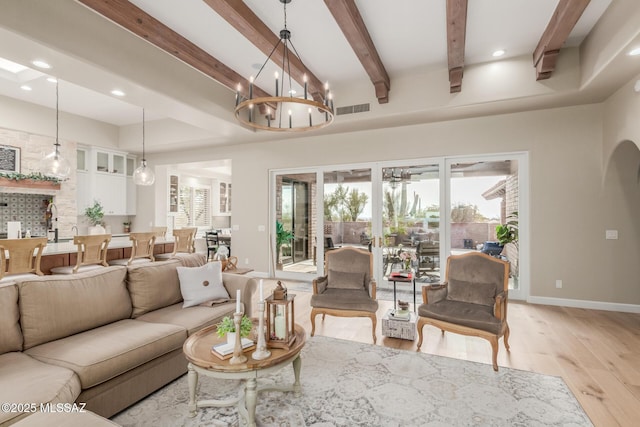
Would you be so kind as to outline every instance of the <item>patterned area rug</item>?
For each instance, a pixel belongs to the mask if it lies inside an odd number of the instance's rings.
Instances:
[[[259,395],[256,414],[258,426],[312,426],[317,427],[350,426],[592,426],[591,422],[561,378],[501,367],[499,372],[495,373],[489,365],[325,337],[311,337],[303,350],[301,382],[303,389],[299,398],[292,393],[266,392]],[[236,408],[201,408],[194,419],[187,416],[188,389],[186,375],[114,417],[114,421],[126,427],[131,426],[240,426]],[[200,398],[234,396],[239,382],[200,378],[199,387]],[[264,381],[293,383],[293,369],[286,368]]]

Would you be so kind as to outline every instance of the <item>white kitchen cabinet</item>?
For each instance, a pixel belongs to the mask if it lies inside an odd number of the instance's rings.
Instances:
[[[133,179],[133,173],[137,167],[136,158],[135,156],[130,156],[130,155],[126,157],[126,215],[136,215],[137,191],[137,187]]]
[[[95,200],[102,204],[105,215],[117,215],[121,216],[128,215],[128,202],[133,201],[132,205],[135,210],[135,193],[129,198],[127,184],[127,153],[104,149],[99,147],[77,146],[77,181],[76,202],[79,215],[83,215],[86,207],[91,206]],[[134,165],[135,165],[135,157],[131,157]]]

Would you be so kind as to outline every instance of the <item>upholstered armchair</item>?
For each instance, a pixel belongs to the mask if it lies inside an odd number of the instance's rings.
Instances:
[[[311,298],[311,337],[315,332],[315,319],[318,314],[322,314],[323,321],[327,314],[340,317],[369,317],[372,322],[372,335],[374,343],[376,342],[376,312],[378,308],[378,302],[376,298],[376,283],[373,277],[372,254],[366,250],[350,247],[343,247],[326,253],[325,270],[325,275],[313,280],[313,294]]]
[[[509,352],[507,313],[509,263],[479,252],[471,252],[461,255],[452,255],[447,260],[446,281],[439,285],[427,285],[422,288],[423,303],[418,309],[419,316],[417,325],[419,337],[417,348],[421,347],[423,340],[423,327],[428,324],[441,329],[443,334],[447,331],[465,335],[481,337],[489,341],[492,348],[492,362],[494,371],[498,371],[497,358],[499,338],[504,336],[504,346]]]

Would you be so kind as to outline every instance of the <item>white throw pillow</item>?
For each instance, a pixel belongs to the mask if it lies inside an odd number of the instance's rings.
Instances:
[[[222,277],[221,262],[210,262],[200,267],[177,267],[177,271],[179,278],[181,292],[184,300],[183,308],[194,306],[212,300],[229,300],[229,295],[223,284]]]

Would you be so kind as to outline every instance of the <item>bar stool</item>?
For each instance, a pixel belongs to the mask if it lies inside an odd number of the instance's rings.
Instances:
[[[188,228],[174,229],[172,233],[174,237],[174,247],[173,252],[155,255],[155,258],[159,260],[165,260],[181,256],[181,254],[190,254],[195,252],[194,239],[198,228],[194,227],[192,228]]]
[[[76,266],[66,266],[56,267],[51,269],[51,274],[74,274],[80,272],[88,271],[109,266],[106,260],[108,246],[111,239],[111,234],[99,234],[95,235],[80,235],[74,236],[74,243],[78,248]]]
[[[132,243],[130,258],[117,259],[109,261],[109,265],[123,265],[127,266],[137,264],[152,262],[155,260],[153,252],[155,244],[156,236],[155,232],[138,232],[134,233],[130,233],[129,237]]]
[[[44,248],[47,244],[47,237],[41,238],[7,239],[0,239],[0,283],[4,283],[31,277],[44,275],[40,268],[41,256]]]

